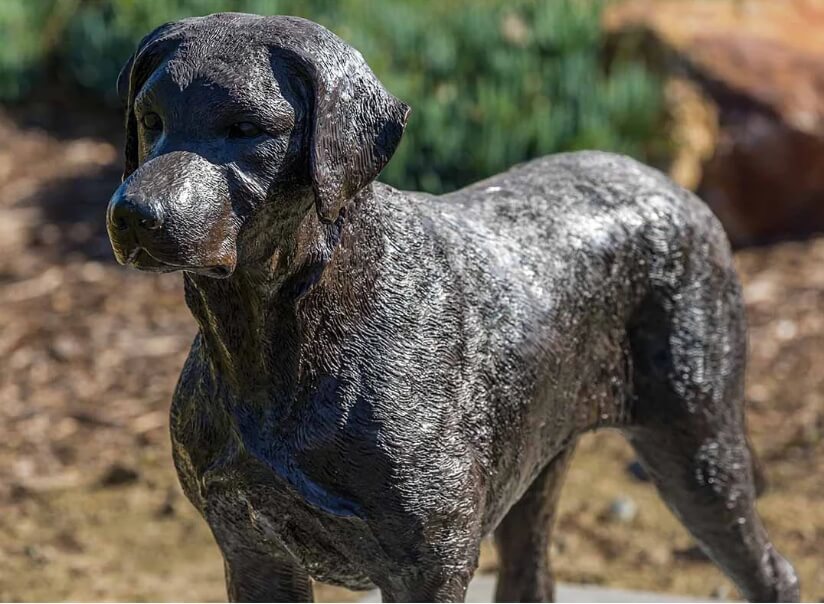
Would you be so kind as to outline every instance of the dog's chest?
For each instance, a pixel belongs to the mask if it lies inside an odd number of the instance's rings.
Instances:
[[[196,382],[180,387],[173,403],[171,423],[175,462],[183,489],[208,521],[225,554],[227,547],[290,553],[314,579],[357,589],[371,586],[367,578],[381,550],[373,532],[374,514],[363,511],[365,501],[374,513],[374,497],[363,491],[352,477],[353,467],[363,474],[362,464],[351,465],[367,447],[361,432],[340,431],[336,415],[327,412],[328,418],[312,406],[313,400],[304,401],[302,407],[310,417],[285,420],[279,416],[275,405],[244,405],[241,399],[225,399],[227,389]],[[279,395],[272,400],[288,399]]]
[[[293,468],[279,468],[265,467],[255,460],[244,459],[222,468],[217,468],[205,473],[200,482],[204,514],[220,540],[236,543],[240,548],[251,545],[277,552],[285,550],[294,556],[305,570],[315,579],[356,589],[367,589],[371,584],[365,573],[377,546],[367,523],[359,514],[358,505],[330,492]]]

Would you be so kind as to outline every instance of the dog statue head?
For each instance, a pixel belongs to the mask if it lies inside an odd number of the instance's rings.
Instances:
[[[265,261],[279,238],[315,208],[320,223],[334,224],[348,201],[377,177],[400,142],[410,108],[386,91],[358,52],[319,24],[300,18],[223,13],[165,24],[145,37],[118,77],[118,91],[126,106],[125,168],[122,183],[108,203],[107,227],[117,261],[145,270],[162,271],[185,270],[216,277],[229,276],[238,265]]]

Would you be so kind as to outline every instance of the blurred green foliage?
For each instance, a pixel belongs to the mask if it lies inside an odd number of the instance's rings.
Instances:
[[[95,91],[115,106],[113,88],[118,71],[141,37],[159,24],[187,16],[229,10],[267,14],[295,14],[321,22],[360,50],[387,88],[414,107],[405,140],[381,178],[398,186],[438,192],[452,189],[504,169],[517,162],[555,151],[594,148],[623,152],[654,163],[667,152],[661,134],[664,112],[660,80],[642,64],[617,55],[605,68],[603,35],[598,24],[603,3],[598,0],[218,0],[5,0],[0,5],[0,100],[20,100],[45,81]]]

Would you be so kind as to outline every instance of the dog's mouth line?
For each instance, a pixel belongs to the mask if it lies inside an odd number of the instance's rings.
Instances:
[[[136,266],[141,252],[163,267],[169,269],[186,271],[216,277],[228,277],[233,272],[232,268],[221,265],[213,265],[203,266],[178,264],[162,259],[158,257],[142,246],[137,246],[129,254],[123,263],[126,265]]]
[[[123,263],[125,265],[131,265],[135,263],[139,254],[144,249],[138,246],[131,251],[125,259]]]

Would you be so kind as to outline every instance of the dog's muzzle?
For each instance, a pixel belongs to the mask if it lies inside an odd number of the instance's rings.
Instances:
[[[231,203],[228,198],[228,190],[218,168],[199,156],[185,152],[174,152],[154,158],[142,165],[122,183],[110,200],[107,211],[107,229],[116,259],[120,264],[131,265],[139,269],[162,272],[185,270],[201,273],[216,277],[225,277],[233,272],[236,262],[235,244],[236,229],[231,218]]]

